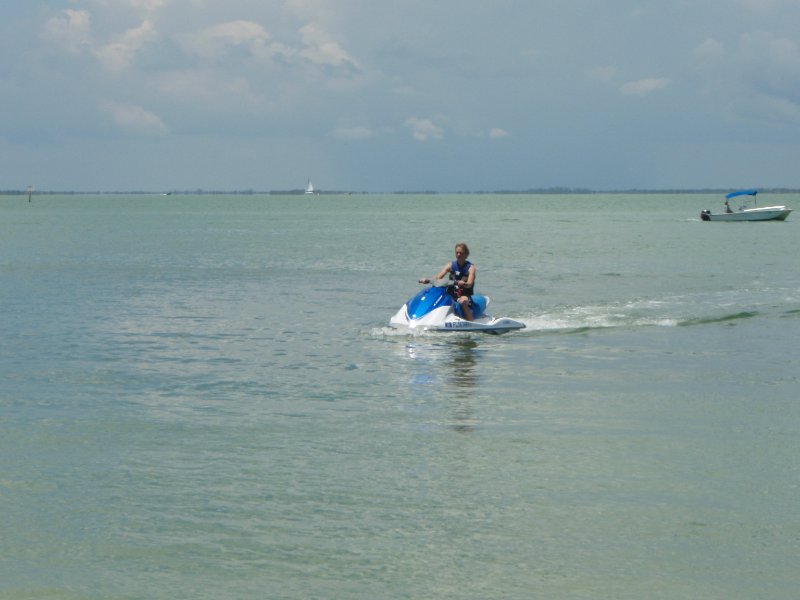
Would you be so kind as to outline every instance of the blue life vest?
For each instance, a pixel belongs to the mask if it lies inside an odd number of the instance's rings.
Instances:
[[[469,271],[472,266],[472,262],[466,261],[462,268],[459,266],[457,261],[453,260],[450,265],[451,277],[454,281],[467,281],[468,279]],[[463,295],[470,296],[474,293],[474,284],[472,288],[457,288],[456,297]]]

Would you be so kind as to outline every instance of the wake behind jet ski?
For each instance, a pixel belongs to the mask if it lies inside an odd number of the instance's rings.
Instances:
[[[390,326],[397,329],[405,328],[411,331],[440,331],[481,332],[497,334],[525,328],[525,323],[507,317],[495,318],[485,312],[490,300],[488,296],[473,293],[471,300],[472,320],[466,320],[460,305],[456,302],[448,289],[455,287],[455,281],[439,280],[433,282],[405,303],[390,320]]]

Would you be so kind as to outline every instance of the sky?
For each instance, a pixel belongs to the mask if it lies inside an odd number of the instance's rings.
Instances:
[[[383,192],[402,191],[470,192],[565,187],[598,190],[800,187],[800,0],[3,0],[0,10],[0,190],[20,189],[94,191],[236,190],[283,190],[304,188],[309,177],[320,190]]]

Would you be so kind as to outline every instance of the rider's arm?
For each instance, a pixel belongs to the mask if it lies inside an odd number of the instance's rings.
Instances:
[[[432,280],[438,280],[443,278],[450,270],[450,265],[449,263],[444,266],[440,272],[431,279],[427,278],[423,278],[418,281],[424,284],[431,283]]]
[[[457,282],[457,286],[461,288],[469,288],[471,289],[474,285],[476,269],[475,265],[471,265],[468,274],[466,282]]]

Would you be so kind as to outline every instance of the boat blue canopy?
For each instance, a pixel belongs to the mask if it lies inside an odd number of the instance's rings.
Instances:
[[[728,199],[739,196],[743,195],[747,195],[754,196],[758,193],[756,189],[747,189],[745,190],[740,190],[732,192],[726,195],[725,198]]]

